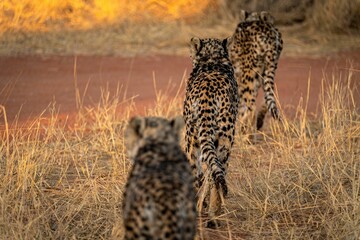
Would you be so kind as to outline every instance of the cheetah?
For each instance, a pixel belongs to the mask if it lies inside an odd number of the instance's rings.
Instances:
[[[125,132],[125,142],[129,157],[133,161],[133,165],[129,175],[125,190],[123,204],[123,214],[125,233],[124,239],[128,240],[133,239],[164,239],[191,240],[195,237],[197,225],[196,196],[191,168],[185,154],[182,150],[179,143],[180,136],[180,132],[184,125],[183,117],[179,117],[169,120],[158,117],[134,117],[130,121]]]
[[[231,38],[222,40],[209,38],[202,39],[195,37],[191,39],[190,48],[193,69],[187,82],[183,113],[185,122],[186,133],[185,136],[185,152],[186,152],[194,173],[196,186],[198,190],[203,189],[203,195],[198,192],[198,196],[205,196],[209,195],[208,214],[211,219],[208,224],[209,227],[216,227],[218,223],[214,218],[220,214],[224,198],[227,194],[228,190],[227,184],[225,178],[229,155],[234,141],[235,125],[238,109],[238,88],[233,69],[229,57],[227,48],[231,42]],[[200,210],[205,197],[198,199],[198,205]],[[209,180],[209,184],[205,184],[205,179]]]
[[[235,74],[239,87],[239,118],[244,131],[248,127],[252,128],[256,121],[256,129],[259,130],[262,128],[267,111],[269,111],[274,119],[281,120],[275,99],[274,92],[274,81],[275,73],[280,55],[283,47],[283,42],[281,34],[278,29],[274,27],[274,19],[269,12],[256,12],[250,13],[242,11],[242,19],[238,25],[233,36],[233,41],[229,49],[230,58],[234,68]],[[261,85],[264,92],[264,101],[255,119],[255,115],[256,106],[255,101],[258,94],[258,90]]]

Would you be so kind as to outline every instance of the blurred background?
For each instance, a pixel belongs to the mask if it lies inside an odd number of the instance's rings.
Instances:
[[[156,53],[184,55],[188,55],[187,45],[189,40],[192,36],[226,37],[232,34],[238,22],[238,14],[241,9],[249,11],[270,11],[275,17],[277,26],[282,31],[285,44],[284,54],[288,55],[297,54],[320,54],[326,52],[358,48],[360,41],[360,0],[289,0],[204,0],[200,1],[186,0],[87,0],[1,0],[0,5],[0,55],[30,55],[34,54],[69,55],[79,54],[84,55],[144,55]]]

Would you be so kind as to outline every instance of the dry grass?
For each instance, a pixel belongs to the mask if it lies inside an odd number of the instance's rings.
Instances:
[[[255,10],[268,10],[275,15],[279,28],[284,34],[285,45],[284,54],[311,54],[337,50],[358,48],[360,41],[359,33],[360,1],[323,0],[314,2],[310,0],[304,1],[300,4],[296,1],[275,0],[261,1],[245,1],[211,0],[196,2],[187,0],[175,1],[164,0],[158,1],[149,0],[143,1],[128,1],[94,0],[90,1],[80,0],[49,0],[45,1],[35,0],[28,0],[18,1],[4,0],[0,5],[0,55],[35,54],[48,54],[123,55],[150,54],[159,53],[188,55],[187,46],[190,38],[195,36],[224,38],[232,34],[238,21],[237,13],[240,9]]]
[[[351,87],[351,70],[345,80],[335,74],[329,87],[324,86],[321,96],[321,112],[316,120],[310,121],[306,113],[306,106],[299,106],[296,118],[281,125],[271,121],[263,133],[259,133],[259,141],[254,145],[243,144],[242,136],[237,135],[228,174],[230,191],[223,217],[224,226],[217,230],[207,230],[199,223],[200,235],[205,239],[358,239],[360,235],[360,115],[353,96],[359,92]],[[99,105],[89,107],[83,106],[78,93],[77,101],[79,109],[74,126],[68,127],[58,119],[56,106],[51,106],[45,111],[51,115],[47,120],[41,116],[26,126],[7,124],[5,109],[1,109],[5,124],[0,136],[0,235],[2,239],[113,239],[122,235],[121,205],[123,190],[129,167],[124,148],[123,129],[134,108],[130,100],[120,100],[122,88],[112,98],[106,90]],[[147,115],[175,116],[181,114],[183,96],[167,97],[166,93],[157,92],[156,106],[147,110]]]
[[[321,97],[321,110],[320,117],[315,121],[310,121],[306,114],[306,106],[298,108],[297,118],[293,121],[285,121],[283,125],[273,124],[268,132],[263,135],[264,141],[252,146],[237,145],[233,156],[231,177],[233,185],[234,199],[229,205],[229,213],[236,229],[250,237],[256,239],[359,239],[360,235],[360,153],[359,149],[360,139],[360,120],[359,110],[354,101],[354,94],[358,94],[351,86],[351,73],[349,73],[344,85],[340,84],[336,78],[326,81],[333,81],[328,88],[322,90]]]
[[[349,33],[360,30],[360,0],[349,1],[333,0],[331,1],[321,0],[314,3],[314,10],[309,15],[310,22],[315,29],[319,30],[319,29],[327,33],[340,32],[344,33]]]
[[[182,37],[197,16],[204,16],[205,9],[214,3],[210,0],[197,2],[187,0],[173,1],[166,0],[156,1],[151,0],[141,1],[130,1],[124,0],[120,1],[104,0],[77,0],[73,1],[67,0],[29,0],[17,1],[5,0],[0,3],[0,39],[3,43],[0,47],[0,55],[27,54],[84,54],[88,55],[99,54],[114,54],[121,55],[148,54],[156,49],[162,49],[171,43],[176,45],[180,42],[184,43],[188,41]]]
[[[11,30],[41,31],[52,30],[61,30],[65,27],[75,29],[86,29],[94,26],[128,21],[141,22],[145,19],[151,18],[155,20],[166,21],[180,19],[186,19],[204,11],[212,1],[202,1],[196,3],[188,0],[170,1],[165,0],[155,1],[151,0],[139,1],[132,1],[124,0],[120,1],[104,0],[30,0],[15,1],[7,0],[0,4],[2,14],[1,19],[2,31]]]

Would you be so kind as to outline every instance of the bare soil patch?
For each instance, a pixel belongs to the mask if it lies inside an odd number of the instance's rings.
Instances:
[[[137,107],[135,112],[139,114],[144,113],[144,109],[151,107],[155,104],[156,93],[154,83],[155,81],[157,91],[171,95],[180,87],[181,80],[188,77],[191,70],[191,62],[189,57],[160,55],[145,56],[138,56],[129,58],[108,56],[56,56],[42,57],[38,56],[0,57],[0,104],[5,107],[8,123],[16,121],[23,122],[37,117],[54,101],[59,108],[59,114],[65,116],[72,116],[77,112],[75,93],[76,85],[82,98],[84,106],[92,105],[99,102],[101,91],[107,89],[111,94],[115,94],[116,89],[120,89],[122,98],[127,99],[133,97]],[[338,76],[345,81],[347,76],[341,74],[350,68],[354,69],[353,74],[353,83],[355,88],[360,85],[360,52],[343,52],[315,58],[303,57],[283,57],[280,61],[276,77],[276,84],[280,102],[285,113],[289,116],[293,116],[299,101],[306,99],[309,84],[308,112],[315,113],[318,105],[318,98],[324,76]],[[1,113],[0,124],[4,123],[3,113]],[[360,95],[356,94],[357,101],[360,101]],[[185,91],[183,85],[181,91]]]

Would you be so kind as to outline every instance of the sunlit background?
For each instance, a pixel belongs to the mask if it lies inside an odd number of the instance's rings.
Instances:
[[[303,1],[269,0],[260,1],[254,0],[204,0],[200,1],[184,0],[41,0],[1,0],[0,5],[0,55],[27,54],[106,54],[125,55],[157,53],[184,54],[189,40],[192,36],[209,37],[226,37],[232,34],[239,19],[239,13],[242,8],[248,11],[269,11],[276,18],[276,24],[280,29],[287,44],[283,54],[292,51],[296,53],[313,52],[320,48],[325,52],[335,48],[352,48],[359,45],[360,19],[360,0],[349,1],[335,0]]]
[[[1,21],[3,26],[3,30],[12,29],[25,29],[30,31],[39,30],[47,30],[52,27],[68,26],[74,28],[87,28],[102,24],[106,24],[127,21],[140,21],[149,18],[165,21],[190,18],[197,14],[201,13],[209,6],[210,0],[197,1],[187,0],[165,0],[161,1],[151,0],[136,1],[126,0],[65,0],[23,0],[19,1],[9,0],[3,0],[1,6],[3,13]]]

